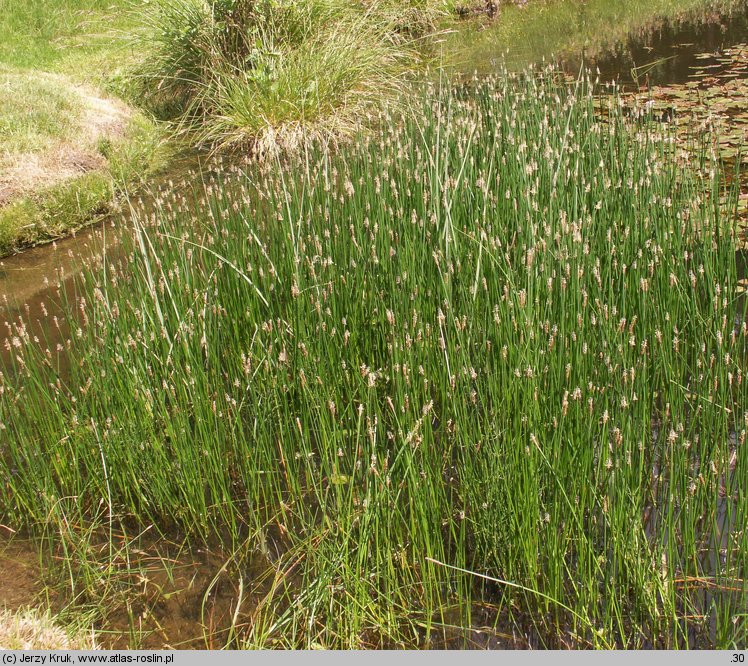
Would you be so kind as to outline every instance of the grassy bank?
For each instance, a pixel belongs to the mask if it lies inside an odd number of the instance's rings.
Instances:
[[[31,246],[65,237],[112,211],[118,198],[129,188],[137,187],[148,176],[164,164],[167,155],[160,133],[147,118],[140,116],[129,120],[116,135],[99,137],[94,144],[82,147],[75,139],[74,145],[56,145],[50,153],[38,152],[18,154],[6,154],[6,176],[12,171],[12,192],[0,205],[0,257]],[[27,99],[29,104],[35,104],[36,97]]]
[[[158,132],[151,121],[120,100],[125,91],[120,76],[133,62],[133,48],[126,33],[133,30],[137,7],[129,2],[103,2],[99,0],[68,0],[16,2],[0,0],[0,255],[27,245],[63,236],[107,209],[116,191],[145,175],[158,164]]]
[[[432,30],[445,7],[424,2],[359,2],[355,0],[308,0],[289,2],[233,0],[159,0],[155,2],[84,0],[4,2],[0,6],[0,139],[0,254],[67,234],[107,209],[116,192],[155,167],[158,135],[152,122],[133,110],[133,105],[171,123],[171,129],[187,137],[188,144],[235,145],[261,152],[294,146],[314,137],[340,138],[358,130],[373,105],[402,95],[403,78],[418,65],[416,40]]]
[[[312,148],[301,163],[280,164],[196,191],[194,211],[167,196],[156,215],[140,218],[120,257],[86,273],[63,318],[8,324],[9,361],[0,386],[1,521],[10,527],[55,535],[71,581],[81,552],[99,561],[92,573],[130,566],[142,530],[180,536],[194,553],[206,544],[222,548],[235,604],[222,640],[232,645],[276,647],[363,647],[443,645],[449,635],[459,643],[477,622],[500,636],[523,636],[535,646],[733,647],[746,645],[746,492],[745,300],[739,299],[734,221],[737,192],[729,191],[725,208],[719,170],[704,148],[685,167],[672,149],[667,126],[627,121],[613,97],[607,123],[599,122],[594,93],[585,81],[568,87],[549,71],[540,76],[492,79],[468,88],[427,90],[412,114],[380,116],[381,136],[363,137],[335,153]]]

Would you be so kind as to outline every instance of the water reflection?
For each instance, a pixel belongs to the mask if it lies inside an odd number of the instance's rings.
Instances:
[[[718,0],[709,4],[698,0],[683,0],[668,11],[658,11],[658,6],[669,3],[653,1],[647,5],[637,2],[623,3],[607,0],[588,0],[584,2],[560,0],[552,3],[538,2],[521,9],[511,6],[505,9],[499,20],[487,23],[473,22],[445,38],[442,47],[443,59],[447,66],[465,74],[495,72],[505,67],[515,71],[540,61],[561,60],[571,74],[577,74],[584,65],[598,66],[604,79],[633,83],[647,75],[652,84],[681,83],[689,79],[696,55],[748,40],[748,0]]]
[[[584,62],[599,69],[604,81],[615,80],[627,84],[639,86],[681,84],[692,80],[697,69],[714,64],[700,56],[705,53],[714,53],[716,58],[727,47],[746,41],[748,37],[748,3],[744,3],[742,8],[726,14],[713,13],[691,16],[686,19],[662,19],[648,25],[614,46],[587,54],[567,55],[563,58],[569,70],[577,72]]]

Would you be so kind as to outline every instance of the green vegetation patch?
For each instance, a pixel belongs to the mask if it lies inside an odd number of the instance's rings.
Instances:
[[[6,68],[0,65],[0,156],[0,169],[4,161],[15,154],[49,149],[62,141],[68,140],[79,130],[82,105],[79,97],[70,88],[69,84],[57,77]]]
[[[182,128],[195,132],[200,140],[215,144],[246,143],[269,147],[279,143],[295,144],[300,134],[338,134],[361,126],[362,117],[372,102],[392,99],[402,93],[401,78],[419,62],[413,41],[436,16],[434,8],[425,3],[409,4],[406,11],[395,3],[364,3],[348,0],[295,0],[291,2],[236,0],[155,0],[148,9],[146,21],[150,28],[142,34],[146,56],[138,75],[143,95],[161,114],[176,119]],[[407,25],[403,23],[404,17],[411,17]]]
[[[0,62],[14,67],[51,71],[66,74],[72,73],[84,80],[99,82],[111,73],[111,68],[127,54],[128,31],[136,26],[135,17],[145,3],[141,0],[23,0],[0,0]],[[103,67],[103,57],[110,67]]]
[[[235,647],[377,647],[467,645],[476,622],[525,645],[552,647],[733,647],[745,645],[748,544],[741,531],[748,522],[747,467],[746,301],[738,297],[737,186],[726,187],[709,147],[697,141],[687,156],[673,150],[674,128],[633,118],[613,96],[601,122],[598,91],[585,79],[571,84],[551,69],[538,74],[427,89],[408,115],[384,112],[374,119],[383,133],[363,136],[331,153],[324,145],[309,148],[302,161],[216,177],[195,189],[193,209],[182,192],[162,196],[157,210],[135,214],[133,231],[121,230],[120,250],[84,274],[58,317],[44,312],[11,323],[0,391],[0,521],[11,528],[64,535],[67,552],[78,552],[70,536],[80,530],[81,551],[96,532],[179,535],[191,550],[220,549],[236,595],[224,639]],[[124,538],[96,551],[102,572],[130,563]]]

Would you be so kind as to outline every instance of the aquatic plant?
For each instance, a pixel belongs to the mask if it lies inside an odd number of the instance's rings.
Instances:
[[[616,90],[602,91],[586,78],[572,83],[551,70],[427,88],[410,113],[382,113],[375,121],[381,129],[333,152],[323,145],[307,150],[304,159],[218,173],[186,195],[180,188],[162,195],[153,214],[134,211],[135,230],[122,232],[122,250],[89,270],[73,292],[60,289],[64,317],[45,304],[39,321],[24,315],[7,322],[7,363],[0,381],[0,518],[15,529],[74,532],[73,526],[180,533],[194,549],[208,543],[224,548],[249,609],[236,616],[227,641],[258,647],[341,647],[444,645],[467,642],[478,625],[511,645],[622,647],[745,646],[748,397],[745,378],[746,304],[738,289],[735,187],[728,187],[706,143],[686,152],[674,149],[674,130],[666,123],[648,123],[646,109],[625,110]]]

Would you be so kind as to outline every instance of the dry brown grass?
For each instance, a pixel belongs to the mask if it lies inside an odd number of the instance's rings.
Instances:
[[[0,649],[30,649],[45,650],[60,649],[89,650],[98,649],[93,634],[86,634],[82,632],[73,634],[57,625],[50,614],[31,609],[15,612],[0,609]]]

